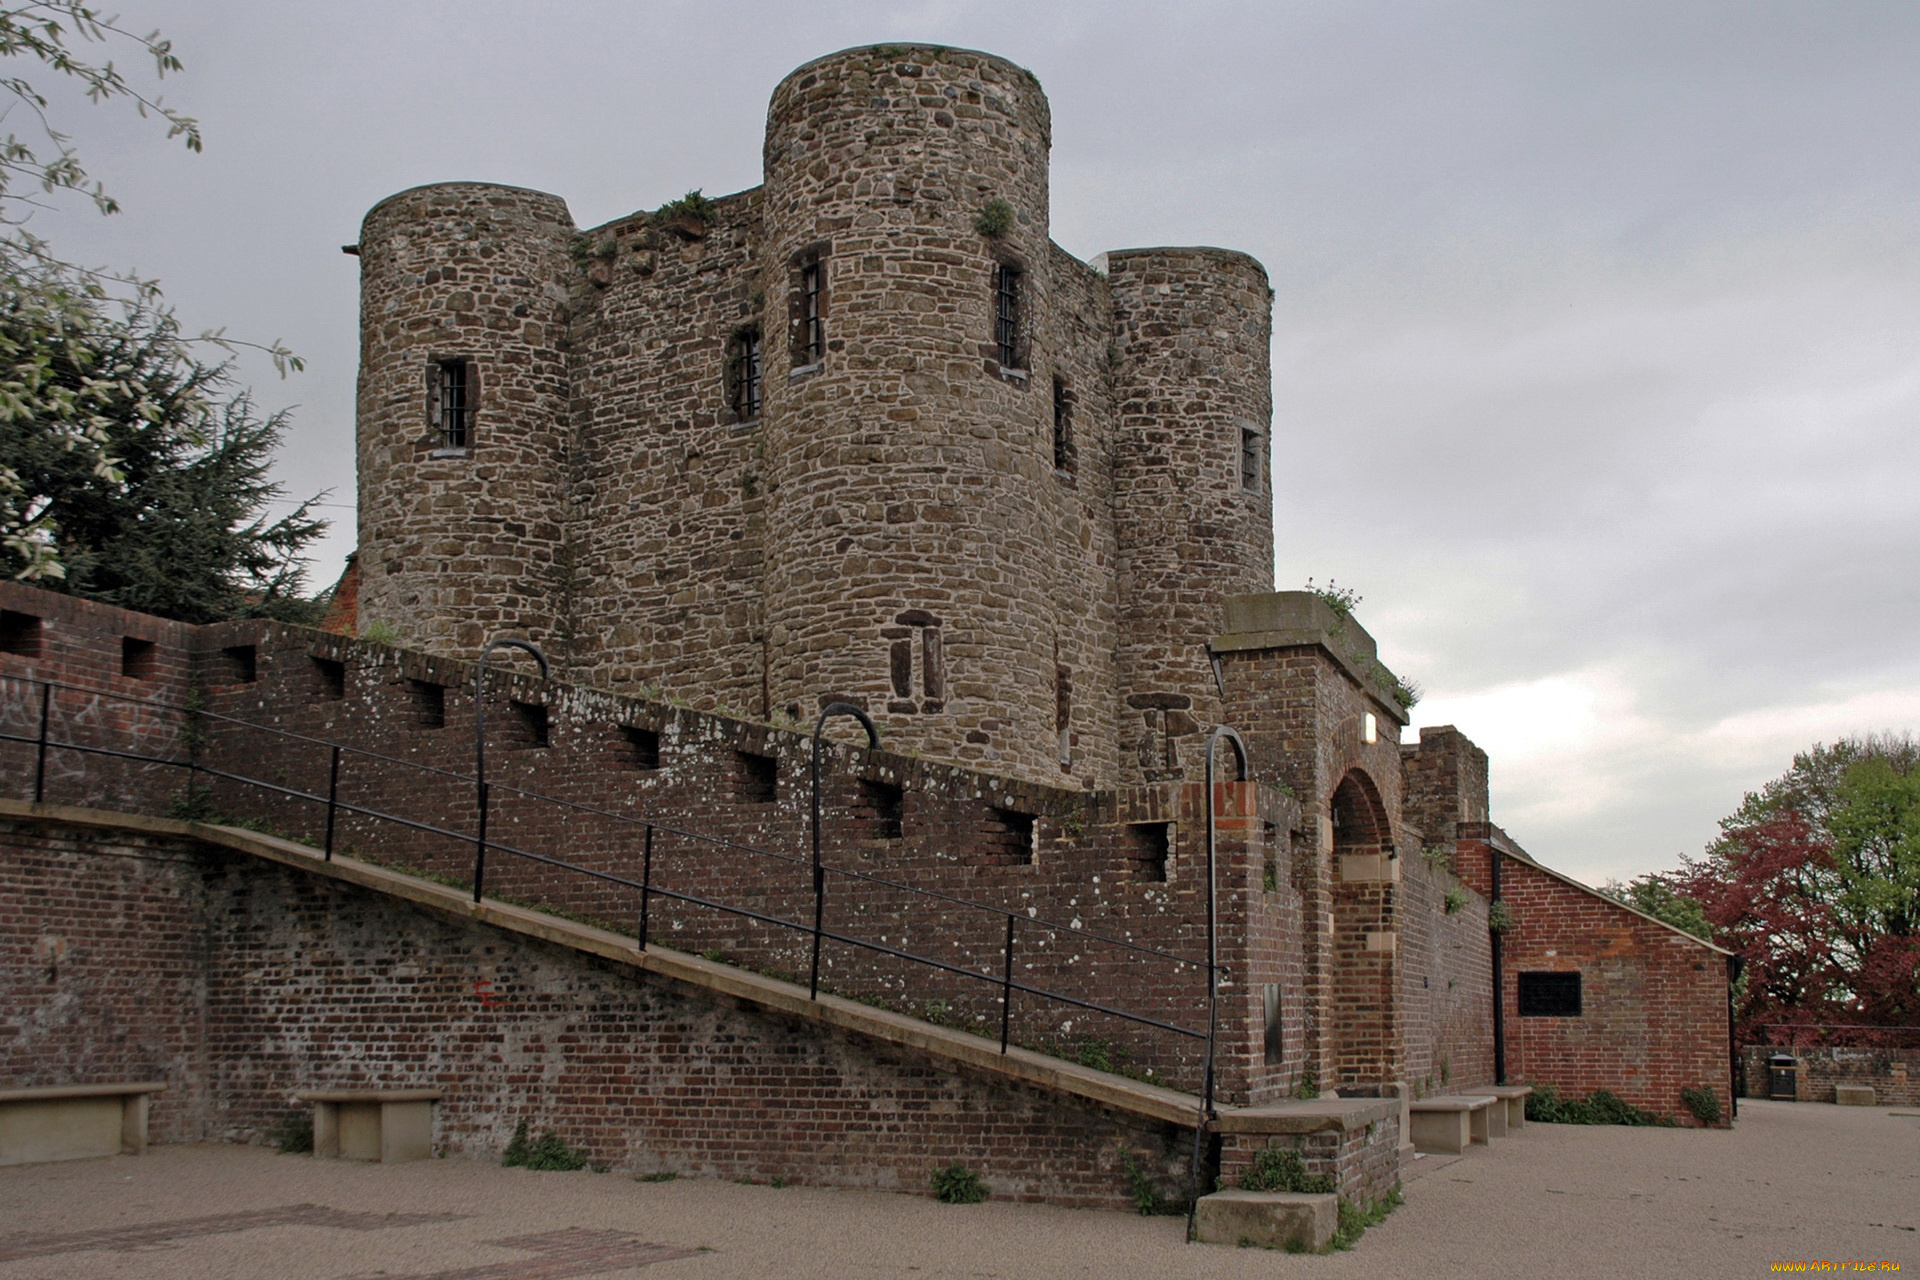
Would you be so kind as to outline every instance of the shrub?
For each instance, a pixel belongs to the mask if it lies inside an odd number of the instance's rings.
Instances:
[[[1643,1126],[1669,1126],[1673,1122],[1654,1113],[1634,1107],[1608,1090],[1597,1088],[1583,1099],[1561,1098],[1553,1085],[1536,1085],[1526,1101],[1526,1116],[1529,1121],[1569,1124]]]
[[[1270,1147],[1257,1153],[1250,1167],[1241,1175],[1240,1184],[1243,1189],[1262,1192],[1315,1193],[1330,1193],[1336,1190],[1332,1178],[1326,1175],[1308,1175],[1298,1152],[1292,1149]]]
[[[314,1148],[313,1121],[311,1110],[300,1110],[286,1116],[273,1133],[273,1139],[279,1152],[283,1154],[311,1153]]]
[[[1443,901],[1443,909],[1447,915],[1457,914],[1467,906],[1470,900],[1465,890],[1458,886],[1448,888]]]
[[[527,1134],[527,1122],[523,1119],[518,1123],[513,1137],[503,1154],[502,1165],[506,1167],[522,1167],[537,1171],[575,1171],[585,1167],[587,1161],[585,1155],[572,1149],[552,1130],[548,1130],[539,1139],[529,1142]]]
[[[932,1176],[932,1188],[935,1198],[944,1204],[969,1204],[980,1203],[989,1197],[988,1189],[975,1172],[956,1162],[935,1171]]]
[[[997,239],[1007,234],[1013,227],[1015,220],[1015,210],[1005,199],[995,198],[987,202],[976,217],[974,225],[977,232],[986,238]]]
[[[1125,1158],[1125,1170],[1129,1191],[1138,1212],[1143,1216],[1184,1214],[1189,1206],[1184,1198],[1164,1195],[1155,1184],[1151,1175],[1130,1152]]]
[[[1680,1092],[1681,1101],[1700,1123],[1711,1126],[1721,1123],[1723,1115],[1716,1093],[1710,1086],[1683,1087]]]

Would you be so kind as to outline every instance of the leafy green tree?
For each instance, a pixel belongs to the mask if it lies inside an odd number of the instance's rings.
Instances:
[[[0,78],[0,99],[13,94],[13,108],[0,118],[28,125],[0,137],[0,295],[0,564],[10,575],[118,604],[196,621],[253,614],[301,616],[299,550],[323,529],[306,504],[284,519],[269,522],[262,510],[280,491],[264,475],[286,426],[282,415],[258,419],[246,397],[231,392],[228,365],[203,363],[192,354],[196,344],[243,345],[215,331],[187,338],[152,281],[67,264],[20,224],[60,192],[81,192],[104,215],[119,209],[48,116],[49,99],[24,74]],[[126,101],[197,152],[202,145],[197,122],[131,86],[109,58],[82,57],[77,47],[133,47],[163,76],[182,65],[158,32],[139,36],[81,0],[42,0],[0,8],[0,56],[79,84],[94,102]],[[301,363],[276,343],[267,347],[283,374]]]
[[[1643,878],[1622,889],[1658,906],[1663,889],[1677,901],[1654,913],[1676,923],[1688,900],[1697,905],[1717,942],[1738,952],[1747,962],[1740,1011],[1744,1034],[1755,1039],[1758,1024],[1778,1022],[1859,1023],[1892,1026],[1920,1026],[1920,743],[1905,735],[1848,738],[1797,754],[1789,771],[1746,797],[1700,860],[1686,860],[1678,872]]]
[[[1626,883],[1610,882],[1600,887],[1602,892],[1661,921],[1707,941],[1712,941],[1713,929],[1700,902],[1693,898],[1675,892],[1665,875],[1654,873],[1638,877]]]
[[[285,430],[285,415],[258,416],[245,393],[232,393],[226,364],[207,365],[184,354],[171,312],[132,305],[121,316],[75,308],[55,316],[19,297],[0,297],[0,394],[33,406],[55,406],[70,421],[83,418],[99,451],[72,449],[54,414],[30,411],[0,416],[0,449],[19,492],[29,496],[37,531],[60,556],[59,574],[43,574],[43,584],[104,602],[196,623],[256,615],[310,622],[317,608],[304,597],[302,549],[326,527],[311,515],[311,500],[277,520],[265,514],[282,490],[266,474]]]

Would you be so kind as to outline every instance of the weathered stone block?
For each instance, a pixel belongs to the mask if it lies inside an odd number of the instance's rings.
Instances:
[[[1199,1242],[1305,1251],[1322,1248],[1331,1240],[1338,1223],[1338,1197],[1333,1194],[1275,1193],[1228,1189],[1200,1198],[1195,1213],[1195,1238]]]

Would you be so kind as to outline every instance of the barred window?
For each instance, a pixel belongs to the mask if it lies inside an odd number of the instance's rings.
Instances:
[[[437,361],[432,372],[433,401],[430,414],[434,446],[441,449],[466,450],[472,448],[473,384],[470,362],[463,358]]]
[[[995,339],[998,361],[1004,368],[1020,368],[1021,312],[1021,296],[1022,272],[1019,267],[1008,264],[1001,264],[995,268]]]
[[[1580,1017],[1583,1011],[1582,976],[1579,972],[1520,972],[1518,976],[1518,1014],[1523,1017]]]
[[[1240,434],[1240,476],[1243,489],[1248,492],[1260,492],[1262,488],[1262,435],[1258,430],[1242,427]]]
[[[1056,469],[1071,470],[1073,466],[1072,411],[1071,397],[1064,381],[1056,377],[1053,381],[1053,464]]]
[[[794,357],[796,366],[807,366],[821,363],[824,353],[824,293],[825,289],[824,264],[818,257],[801,264],[800,270],[798,306],[799,313]]]
[[[730,343],[726,375],[730,407],[737,422],[752,422],[760,416],[763,389],[761,333],[757,325],[738,330]]]

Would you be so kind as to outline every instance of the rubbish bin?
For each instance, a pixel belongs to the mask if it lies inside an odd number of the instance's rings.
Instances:
[[[1777,1054],[1768,1057],[1769,1095],[1770,1099],[1792,1101],[1797,1100],[1797,1061],[1792,1055]]]

